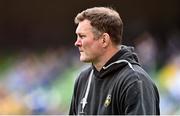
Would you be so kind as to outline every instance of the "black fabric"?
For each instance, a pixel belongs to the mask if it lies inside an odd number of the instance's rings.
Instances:
[[[105,65],[106,66],[118,60],[126,60],[133,65],[133,69],[125,62],[114,64],[105,70],[103,69],[98,72],[93,65],[82,72],[77,79],[75,83],[74,91],[69,112],[70,115],[86,114],[89,115],[134,115],[132,114],[139,115],[160,115],[159,102],[159,94],[157,88],[147,73],[143,70],[138,62],[138,59],[132,48],[133,47],[121,46],[121,50],[110,59]],[[88,82],[89,75],[92,69],[94,72],[86,105],[83,113],[81,112],[82,108],[81,102],[85,94]]]

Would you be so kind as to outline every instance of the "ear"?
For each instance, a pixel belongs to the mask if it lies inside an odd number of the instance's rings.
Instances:
[[[110,37],[108,33],[103,33],[102,38],[102,45],[104,48],[108,46],[110,43],[111,42]]]

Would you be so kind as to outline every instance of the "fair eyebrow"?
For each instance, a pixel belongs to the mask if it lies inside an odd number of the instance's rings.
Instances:
[[[78,35],[85,35],[85,32],[76,32],[78,31],[74,32]]]

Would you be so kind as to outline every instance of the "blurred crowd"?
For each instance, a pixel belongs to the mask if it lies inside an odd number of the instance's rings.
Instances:
[[[164,40],[161,40],[159,44],[156,40],[157,38],[153,37],[150,33],[146,32],[143,33],[135,39],[135,47],[140,59],[140,61],[145,70],[149,73],[155,82],[158,87],[160,94],[160,104],[161,114],[170,114],[168,115],[180,114],[180,45],[180,31],[176,30],[173,31],[167,34],[167,39],[168,37],[166,44]],[[165,48],[161,49],[160,48],[161,43],[165,44]]]
[[[74,81],[74,77],[77,75],[76,72],[79,68],[80,63],[74,61],[78,61],[77,56],[73,50],[69,50],[65,48],[61,48],[51,49],[51,48],[40,52],[30,51],[26,51],[18,53],[9,54],[0,58],[1,62],[0,75],[0,114],[58,114],[62,114],[67,113],[67,109],[70,102],[73,86]]]
[[[0,114],[33,114],[31,115],[40,114],[67,114],[73,89],[74,80],[78,75],[80,71],[85,65],[79,61],[79,55],[77,49],[71,46],[69,47],[50,48],[40,51],[28,51],[8,53],[0,55]],[[145,70],[149,73],[156,84],[160,92],[160,102],[161,114],[180,114],[180,54],[179,50],[180,40],[180,31],[176,30],[168,35],[168,40],[166,46],[166,51],[162,51],[167,55],[159,55],[161,51],[155,37],[147,31],[140,34],[140,35],[133,39],[133,44],[138,55],[141,63]],[[163,59],[163,65],[159,66],[159,62]]]

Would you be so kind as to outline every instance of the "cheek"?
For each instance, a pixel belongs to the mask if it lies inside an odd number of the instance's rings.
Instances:
[[[102,48],[97,42],[93,42],[95,43],[91,44],[91,46],[90,46],[92,51],[90,51],[94,53],[93,54],[97,56],[103,53]]]
[[[84,40],[82,43],[83,48],[87,50],[88,50],[92,48],[93,48],[93,42],[92,41]]]
[[[99,53],[103,53],[101,51],[102,49],[99,43],[97,42],[99,41],[92,40],[90,41],[84,41],[83,43],[83,47],[86,53],[90,55],[90,54],[93,55],[98,55]]]

